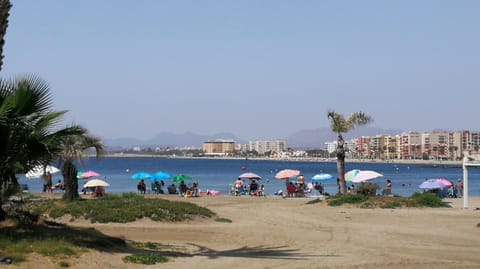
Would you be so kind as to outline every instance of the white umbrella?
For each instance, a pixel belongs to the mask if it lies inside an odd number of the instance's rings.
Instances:
[[[98,179],[93,179],[91,180],[90,180],[84,184],[84,187],[96,187],[100,186],[105,187],[110,185],[106,182],[102,180]]]
[[[54,166],[48,165],[44,168],[44,166],[43,165],[39,165],[28,171],[25,175],[28,179],[42,178],[41,177],[45,174],[43,173],[49,172],[52,174],[54,174],[60,172],[60,170]]]
[[[375,179],[375,178],[382,177],[383,175],[375,171],[367,170],[360,170],[356,169],[350,171],[345,174],[345,180],[351,182],[355,183],[359,183]]]

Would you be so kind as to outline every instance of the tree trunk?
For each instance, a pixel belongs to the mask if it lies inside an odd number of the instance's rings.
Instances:
[[[337,167],[339,182],[338,180],[340,194],[346,194],[346,190],[345,171],[345,157],[344,142],[342,134],[338,134],[338,142],[336,154],[337,156]]]
[[[65,193],[64,194],[63,199],[70,201],[78,200],[80,197],[78,193],[78,187],[77,172],[78,172],[76,168],[71,161],[67,161],[64,165],[62,171],[62,173],[64,180]]]
[[[9,0],[0,0],[0,70],[1,70],[3,63],[3,47],[5,42],[4,39],[7,30],[8,24],[9,11],[12,6]]]
[[[1,183],[0,188],[0,221],[2,221],[6,219],[7,213],[4,209],[5,202],[7,202],[9,198],[9,197],[18,192],[19,188],[19,184],[15,172],[6,172],[7,175],[2,177],[0,180]]]

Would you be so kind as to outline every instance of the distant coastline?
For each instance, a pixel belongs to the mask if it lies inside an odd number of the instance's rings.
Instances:
[[[314,157],[300,158],[276,158],[254,157],[247,157],[249,158],[241,157],[220,156],[210,157],[199,157],[177,156],[156,155],[148,154],[119,153],[118,153],[114,153],[105,155],[105,157],[114,158],[159,158],[182,159],[209,159],[242,160],[248,159],[248,160],[271,161],[296,162],[336,162],[336,158],[318,158]],[[462,161],[428,160],[392,160],[370,159],[346,159],[345,161],[349,163],[381,163],[404,164],[411,164],[431,166],[455,166],[462,167]],[[94,157],[94,155],[86,155],[89,157]]]

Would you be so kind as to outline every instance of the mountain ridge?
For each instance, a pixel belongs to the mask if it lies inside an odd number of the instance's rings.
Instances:
[[[127,138],[105,139],[104,144],[109,148],[125,148],[138,146],[143,147],[155,146],[156,147],[192,147],[201,148],[205,141],[220,139],[230,139],[240,144],[248,143],[248,141],[228,132],[219,133],[212,135],[199,134],[192,132],[187,132],[178,134],[171,132],[161,132],[148,139]],[[317,129],[301,130],[293,133],[282,140],[286,141],[288,147],[300,149],[315,148],[323,148],[325,142],[336,141],[338,135],[327,128],[319,128]],[[346,140],[362,136],[387,135],[392,135],[399,134],[404,131],[397,129],[383,129],[374,127],[362,126],[343,135]],[[257,139],[260,140],[267,140],[265,139]]]

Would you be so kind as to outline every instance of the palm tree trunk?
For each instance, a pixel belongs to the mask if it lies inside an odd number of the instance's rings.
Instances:
[[[338,137],[338,141],[336,156],[337,154],[337,167],[339,182],[338,180],[340,194],[346,194],[346,183],[344,173],[345,175],[345,158],[344,141],[343,137],[339,132]]]
[[[19,185],[16,176],[15,172],[6,172],[4,176],[0,179],[1,184],[0,187],[0,221],[2,221],[6,219],[7,213],[4,209],[3,205],[7,202],[9,197],[14,194],[19,190]]]
[[[3,47],[5,42],[4,39],[7,30],[8,24],[9,11],[12,6],[9,0],[0,0],[0,71],[1,69],[3,64],[3,60],[4,56],[3,55]]]
[[[65,192],[63,198],[68,201],[72,201],[77,200],[79,199],[78,188],[78,181],[76,177],[78,171],[71,161],[67,161],[64,165],[62,170],[62,174],[64,179]]]

